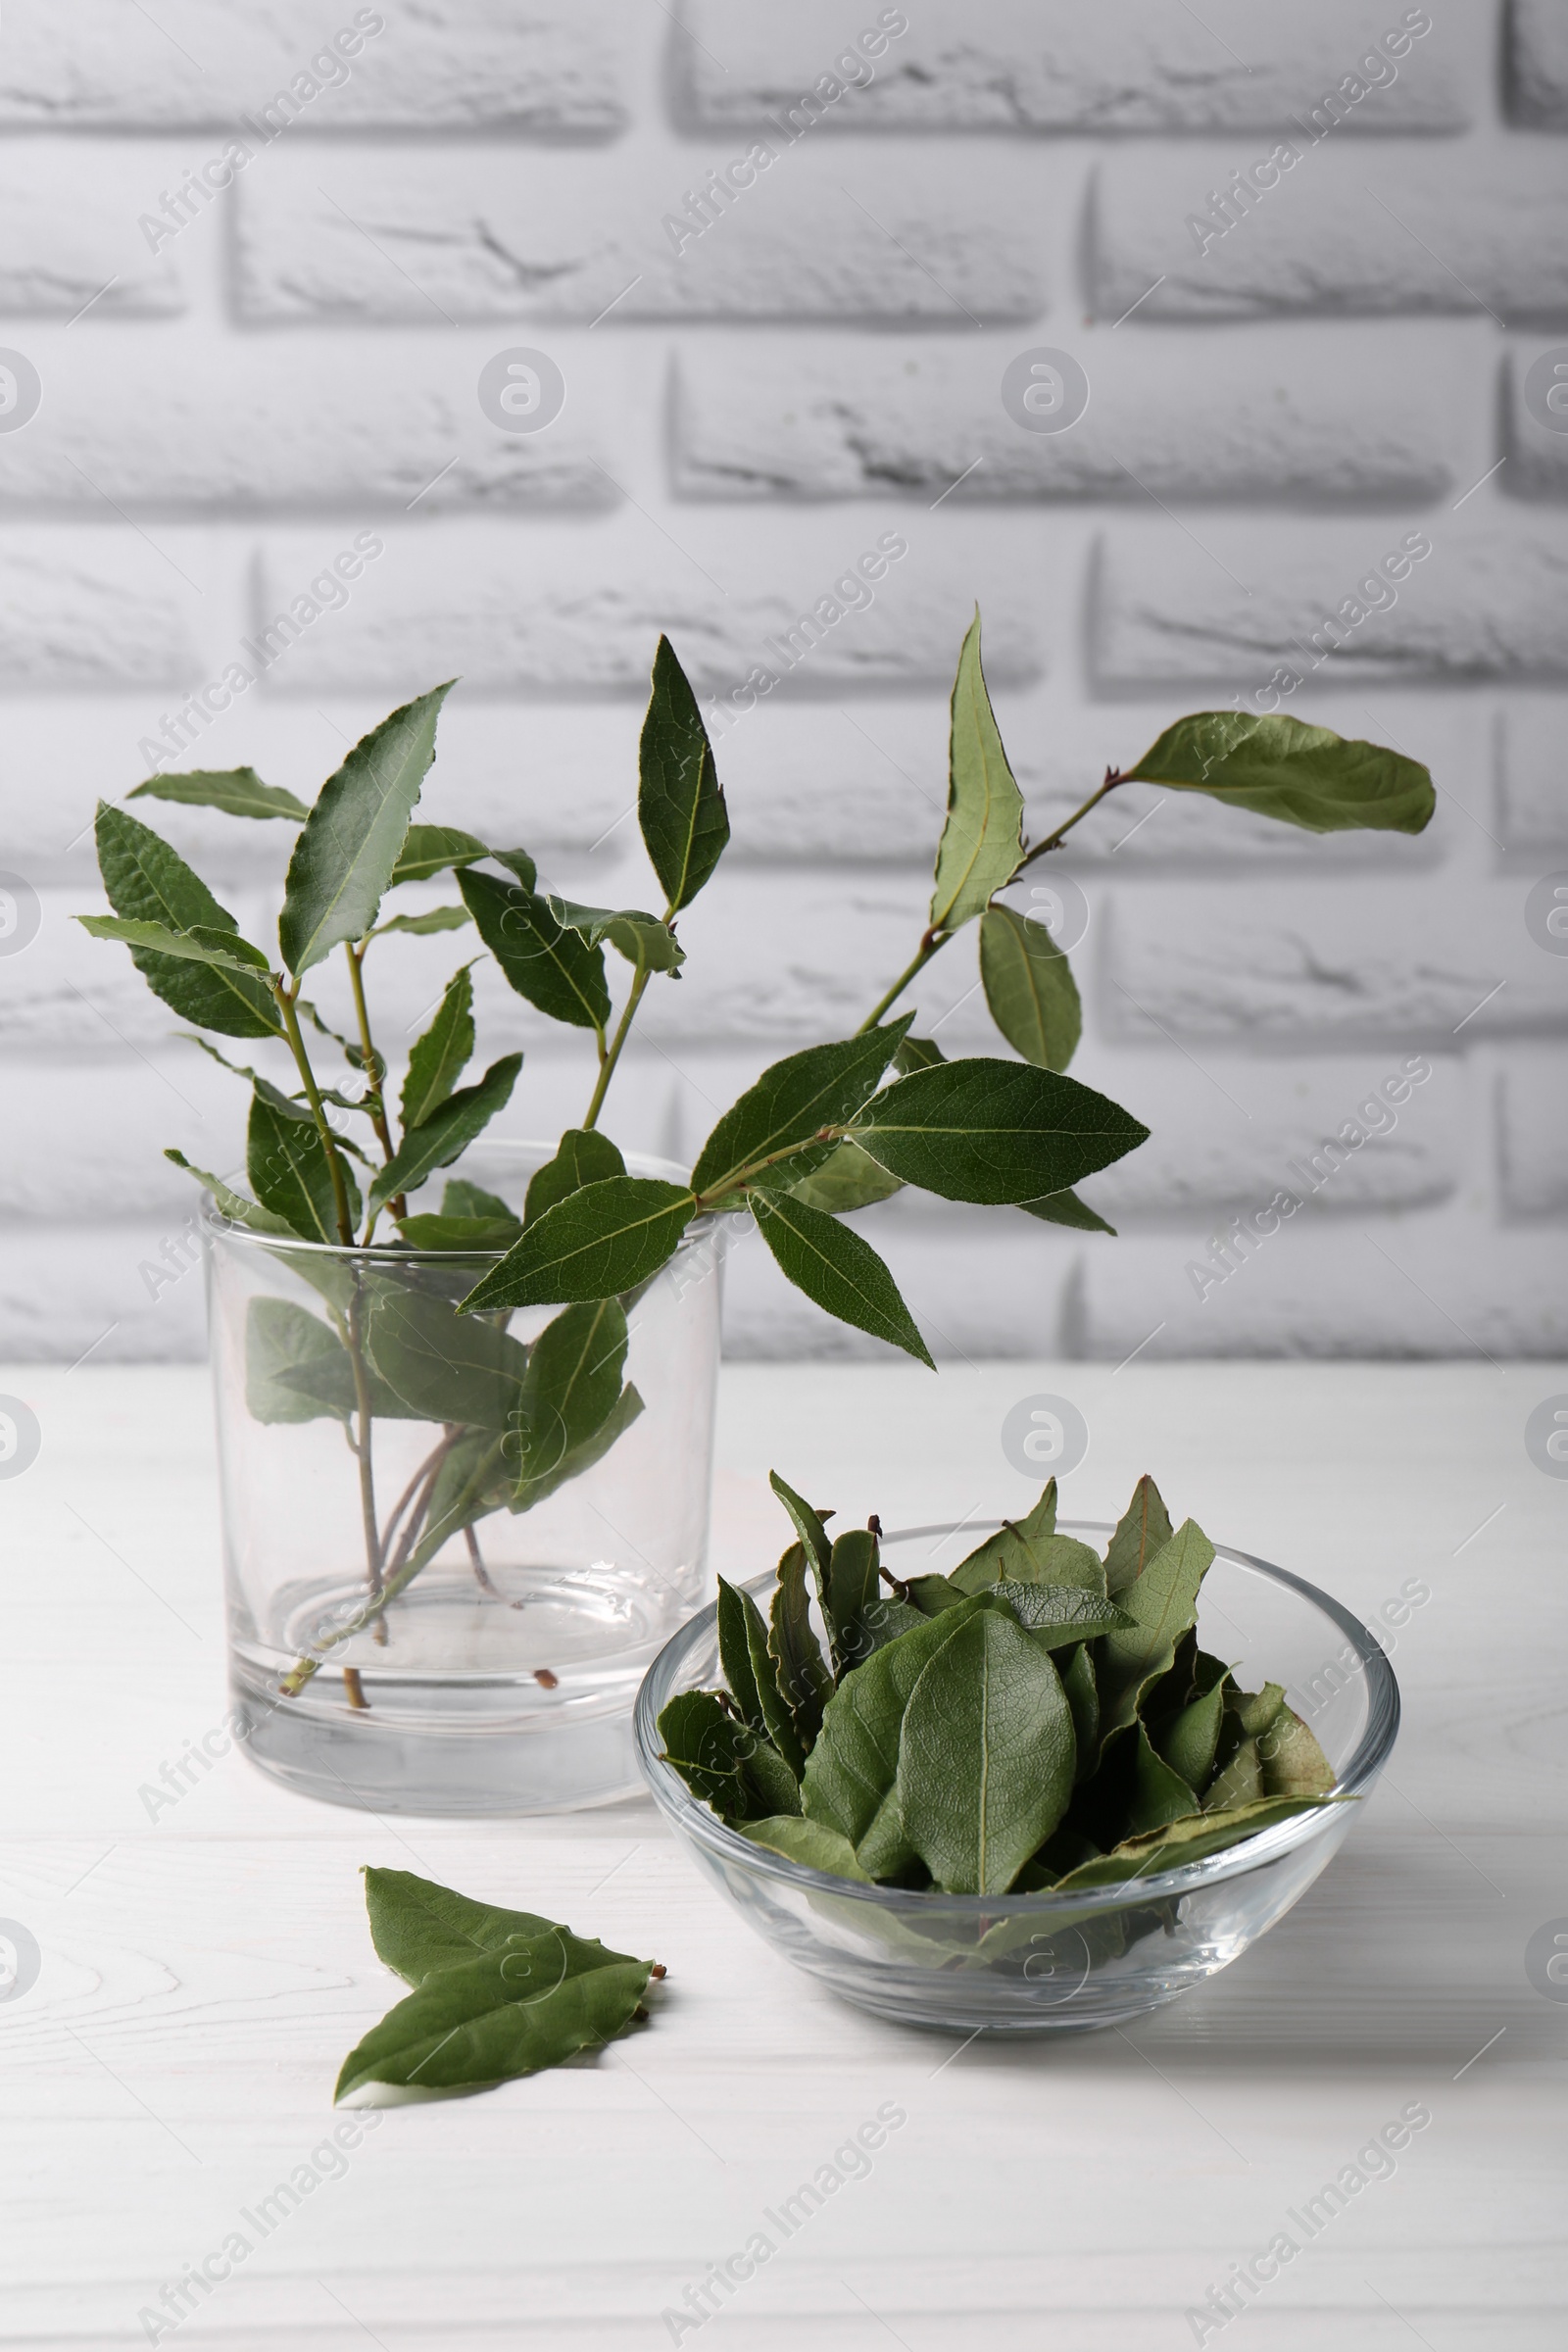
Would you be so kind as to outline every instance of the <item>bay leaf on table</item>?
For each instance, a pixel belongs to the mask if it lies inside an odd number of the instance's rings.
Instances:
[[[564,1928],[550,1926],[534,1936],[516,1936],[499,1950],[436,1970],[366,2035],[345,2061],[333,2095],[336,2101],[371,2082],[429,2090],[452,2090],[482,2086],[541,2071],[586,2048],[599,2047],[630,2026],[650,1980],[653,1965],[577,1937]]]
[[[538,1915],[480,1902],[410,1872],[372,1867],[364,1870],[366,1899],[372,1939],[378,1958],[416,1987],[436,1971],[506,1946],[514,1937],[530,1938],[551,1931],[556,1924]]]

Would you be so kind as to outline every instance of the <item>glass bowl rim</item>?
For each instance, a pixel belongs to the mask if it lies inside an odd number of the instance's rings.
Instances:
[[[209,1189],[202,1187],[198,1214],[201,1231],[213,1239],[274,1253],[308,1255],[400,1267],[498,1264],[512,1247],[451,1250],[422,1250],[392,1244],[352,1244],[315,1242],[290,1234],[270,1234],[225,1215]],[[560,1148],[560,1137],[553,1143],[538,1139],[481,1136],[474,1147],[482,1158],[486,1149],[521,1158],[542,1153],[541,1165],[555,1156]],[[682,1183],[689,1182],[689,1169],[654,1153],[623,1152],[627,1173]],[[709,1211],[693,1219],[684,1232],[669,1262],[706,1241],[727,1212]]]
[[[716,1630],[716,1599],[687,1621],[654,1656],[639,1688],[633,1713],[638,1763],[651,1795],[668,1820],[720,1859],[811,1894],[833,1894],[896,1911],[938,1904],[961,1917],[995,1918],[1000,1910],[1048,1918],[1055,1911],[1096,1912],[1123,1908],[1130,1901],[1180,1895],[1272,1863],[1345,1819],[1345,1805],[1328,1802],[1254,1834],[1237,1846],[1167,1871],[1079,1891],[1047,1890],[981,1895],[878,1886],[811,1869],[743,1838],[697,1798],[662,1755],[653,1701],[653,1687],[667,1663]],[[1358,1744],[1336,1783],[1336,1797],[1365,1798],[1387,1760],[1400,1726],[1400,1695],[1392,1663],[1377,1637],[1350,1610],[1302,1577],[1236,1547],[1215,1544],[1215,1556],[1248,1569],[1313,1605],[1339,1629],[1355,1651],[1367,1688],[1367,1721]],[[1001,1520],[947,1523],[889,1531],[884,1544],[967,1531],[980,1536],[1006,1524]],[[1114,1522],[1075,1519],[1059,1522],[1061,1532],[1109,1537]],[[740,1587],[755,1596],[774,1582],[771,1570]]]

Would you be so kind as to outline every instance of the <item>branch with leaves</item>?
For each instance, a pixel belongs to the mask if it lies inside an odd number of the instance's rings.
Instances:
[[[543,890],[530,854],[414,818],[450,682],[398,709],[357,745],[310,807],[245,769],[152,776],[130,794],[296,827],[273,954],[252,942],[173,847],[123,808],[100,804],[95,836],[110,914],[79,917],[92,936],[124,944],[152,990],[197,1031],[281,1047],[298,1083],[288,1088],[194,1040],[251,1085],[245,1192],[171,1151],[228,1218],[280,1251],[322,1307],[258,1297],[247,1321],[247,1405],[264,1423],[339,1419],[357,1463],[367,1562],[364,1606],[318,1650],[371,1627],[447,1542],[465,1537],[481,1590],[493,1593],[472,1530],[487,1513],[526,1510],[600,1460],[644,1407],[625,1375],[627,1298],[670,1261],[700,1220],[747,1211],[784,1276],[834,1318],[933,1362],[890,1270],[846,1215],[910,1185],[956,1202],[1002,1206],[1082,1231],[1112,1231],[1074,1188],[1147,1139],[1137,1117],[1065,1074],[1082,1030],[1081,1003],[1066,955],[1000,896],[1126,781],[1200,793],[1306,829],[1423,829],[1435,805],[1428,771],[1400,756],[1283,717],[1210,711],[1177,721],[1132,768],[1114,768],[1067,820],[1032,846],[983,674],[978,613],[963,642],[952,702],[949,798],[927,924],[911,959],[854,1033],[776,1061],[716,1122],[684,1184],[632,1175],[599,1122],[647,991],[681,972],[677,919],[714,874],[731,833],[723,792],[694,694],[666,638],[660,641],[639,753],[638,819],[663,910],[587,906]],[[464,1085],[476,1046],[471,967],[484,956],[540,1014],[593,1035],[597,1072],[583,1115],[515,1204],[449,1173],[437,1207],[419,1200],[512,1102],[523,1056],[510,1052]],[[372,1023],[370,950],[379,937],[472,928],[478,940],[413,1050],[395,1105]],[[1014,1057],[949,1059],[893,1008],[929,961],[973,922],[987,1004]],[[389,1514],[374,1492],[373,1425],[394,1417],[439,1428],[423,1463]],[[303,993],[308,975],[343,952],[356,1034],[339,1035]],[[447,874],[458,902],[384,916],[388,895]],[[545,1305],[564,1309],[531,1344],[507,1329],[513,1312]],[[312,1057],[323,1043],[343,1055],[343,1082],[324,1084]],[[626,968],[617,1011],[606,951]],[[310,1657],[282,1685],[296,1692],[318,1668]]]

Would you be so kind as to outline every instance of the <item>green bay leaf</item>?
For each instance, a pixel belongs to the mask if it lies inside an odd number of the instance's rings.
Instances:
[[[339,943],[362,939],[373,926],[382,896],[390,884],[434,750],[437,719],[451,681],[399,709],[362,739],[322,789],[298,837],[288,870],[278,933],[285,962],[296,976],[319,962]]]
[[[1096,1648],[1097,1680],[1102,1703],[1102,1740],[1135,1721],[1146,1693],[1172,1665],[1178,1641],[1193,1627],[1200,1585],[1214,1557],[1214,1546],[1190,1518],[1148,1563],[1140,1575],[1122,1587],[1116,1596],[1119,1605],[1136,1621],[1133,1630],[1113,1632],[1101,1640]]]
[[[266,1080],[255,1081],[247,1132],[247,1174],[258,1202],[284,1220],[295,1234],[308,1241],[339,1245],[344,1238],[339,1231],[335,1193],[325,1148],[311,1113],[282,1095]],[[359,1222],[360,1194],[352,1169],[340,1160],[351,1227]]]
[[[481,936],[511,987],[548,1016],[570,1026],[603,1029],[612,1010],[602,949],[590,946],[579,933],[559,923],[542,896],[467,865],[458,872],[459,888]]]
[[[301,824],[309,814],[307,806],[286,790],[265,784],[250,765],[223,771],[195,770],[170,773],[160,771],[126,794],[127,801],[149,797],[174,804],[209,807],[226,813],[253,819],[282,819]]]
[[[455,1161],[508,1103],[523,1059],[521,1053],[513,1053],[493,1063],[479,1082],[454,1092],[438,1102],[419,1124],[407,1131],[392,1159],[376,1173],[370,1189],[371,1206],[379,1209],[387,1200],[418,1189],[431,1175]]]
[[[1237,710],[1217,710],[1186,716],[1165,731],[1126,777],[1193,791],[1314,832],[1366,828],[1420,834],[1434,814],[1436,799],[1429,771],[1417,761],[1364,741],[1346,738],[1284,713],[1250,715]]]
[[[1141,1573],[1149,1560],[1169,1542],[1173,1531],[1166,1507],[1152,1479],[1146,1473],[1140,1478],[1131,1500],[1115,1530],[1106,1553],[1106,1588],[1112,1598]]]
[[[932,929],[952,932],[983,912],[993,895],[1009,881],[1022,859],[1023,801],[1008,764],[992,709],[981,662],[981,627],[978,610],[962,644],[951,704],[949,807],[937,858],[930,916]]]
[[[741,1835],[753,1842],[809,1869],[867,1885],[873,1883],[847,1838],[821,1822],[789,1815],[741,1824]]]
[[[729,820],[710,747],[696,698],[667,638],[661,636],[653,667],[651,697],[639,743],[639,822],[647,852],[673,915],[689,903],[709,880],[729,839]]]
[[[1261,1831],[1314,1808],[1315,1799],[1283,1797],[1247,1802],[1211,1813],[1184,1818],[1123,1842],[1114,1849],[1072,1869],[1056,1883],[1056,1892],[1069,1892],[1123,1884],[1188,1865],[1232,1847]]]
[[[472,985],[469,967],[464,966],[448,984],[434,1018],[413,1047],[400,1100],[402,1123],[406,1131],[419,1126],[453,1092],[475,1048],[475,1030],[472,1012]]]
[[[423,1291],[383,1282],[372,1292],[367,1325],[367,1350],[377,1375],[416,1415],[434,1421],[476,1428],[499,1435],[511,1428],[529,1362],[529,1350],[490,1322],[456,1314],[447,1301]]]
[[[819,1731],[806,1762],[802,1801],[807,1817],[826,1822],[858,1847],[895,1785],[898,1770],[900,1731],[910,1694],[928,1663],[943,1645],[987,1603],[975,1596],[880,1647],[834,1690],[821,1711]]]
[[[514,1938],[528,1939],[549,1933],[556,1924],[539,1915],[503,1908],[475,1900],[412,1873],[369,1866],[363,1873],[372,1939],[378,1958],[413,1986],[443,1969],[506,1947]],[[606,1962],[616,1962],[625,1956],[606,1953]]]
[[[118,918],[158,923],[175,933],[198,928],[233,935],[235,920],[182,858],[151,828],[107,803],[99,803],[95,820],[97,857],[105,892]],[[281,1020],[266,979],[259,973],[209,965],[131,945],[132,961],[155,993],[183,1018],[197,1026],[241,1039],[283,1035]]]
[[[532,1222],[560,1200],[591,1183],[626,1173],[623,1157],[612,1142],[596,1130],[568,1129],[561,1136],[555,1156],[537,1169],[530,1179],[525,1196],[524,1223]]]
[[[841,1127],[871,1096],[908,1026],[911,1014],[878,1029],[793,1054],[770,1066],[721,1117],[701,1150],[692,1174],[693,1190],[714,1201],[729,1196],[743,1180],[762,1183],[769,1190],[787,1191],[832,1156],[836,1144],[816,1141],[822,1129]],[[757,1176],[752,1174],[763,1160],[775,1163]]]
[[[628,1292],[654,1275],[673,1254],[697,1206],[691,1189],[658,1180],[623,1176],[597,1181],[569,1194],[528,1224],[506,1257],[463,1300],[464,1311],[605,1298]]]
[[[833,1317],[901,1348],[934,1370],[935,1364],[886,1264],[858,1233],[793,1197],[750,1195],[759,1232],[785,1278]]]
[[[1004,1893],[1063,1816],[1071,1796],[1077,1757],[1071,1711],[1054,1666],[1009,1615],[982,1601],[977,1614],[967,1619],[939,1646],[911,1691],[901,1729],[896,1786],[900,1815],[908,1841],[944,1890],[966,1893]],[[938,1630],[957,1618],[935,1619]]]
[[[1148,1129],[1108,1099],[1063,1074],[998,1059],[977,1056],[912,1072],[874,1096],[854,1121],[853,1138],[889,1172],[949,1200],[984,1204],[1024,1203],[1062,1190],[1119,1158],[1147,1139]]]
[[[1028,1063],[1059,1072],[1068,1068],[1082,1033],[1082,1004],[1066,955],[1058,949],[1045,926],[1000,905],[989,906],[981,917],[979,937],[980,970],[988,1005],[1002,1035]]]
[[[439,872],[459,867],[491,855],[480,841],[461,829],[438,825],[410,823],[388,886],[430,878]]]
[[[803,1752],[810,1750],[820,1732],[826,1700],[832,1695],[834,1684],[810,1622],[805,1547],[798,1543],[789,1546],[779,1561],[769,1613],[768,1649],[780,1693],[791,1714]]]
[[[432,2090],[468,2089],[536,2073],[582,2050],[599,2048],[630,2025],[652,1974],[652,1965],[585,1943],[564,1928],[551,1927],[538,1936],[511,1940],[505,1949],[437,1970],[368,2034],[344,2063],[334,2095],[339,2100],[371,2082]]]

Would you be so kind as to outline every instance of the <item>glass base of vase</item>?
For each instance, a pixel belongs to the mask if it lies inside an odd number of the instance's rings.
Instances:
[[[234,1643],[230,1677],[242,1724],[238,1740],[259,1767],[291,1788],[325,1801],[377,1812],[477,1817],[556,1812],[616,1801],[641,1790],[631,1733],[631,1710],[646,1664],[692,1605],[685,1593],[669,1592],[657,1607],[646,1590],[606,1573],[497,1568],[486,1591],[464,1569],[431,1568],[388,1610],[381,1639],[375,1624],[328,1641],[364,1605],[364,1584],[317,1584],[285,1595],[280,1644],[242,1639]],[[282,1695],[282,1683],[302,1656],[315,1656],[318,1668],[294,1698]]]

